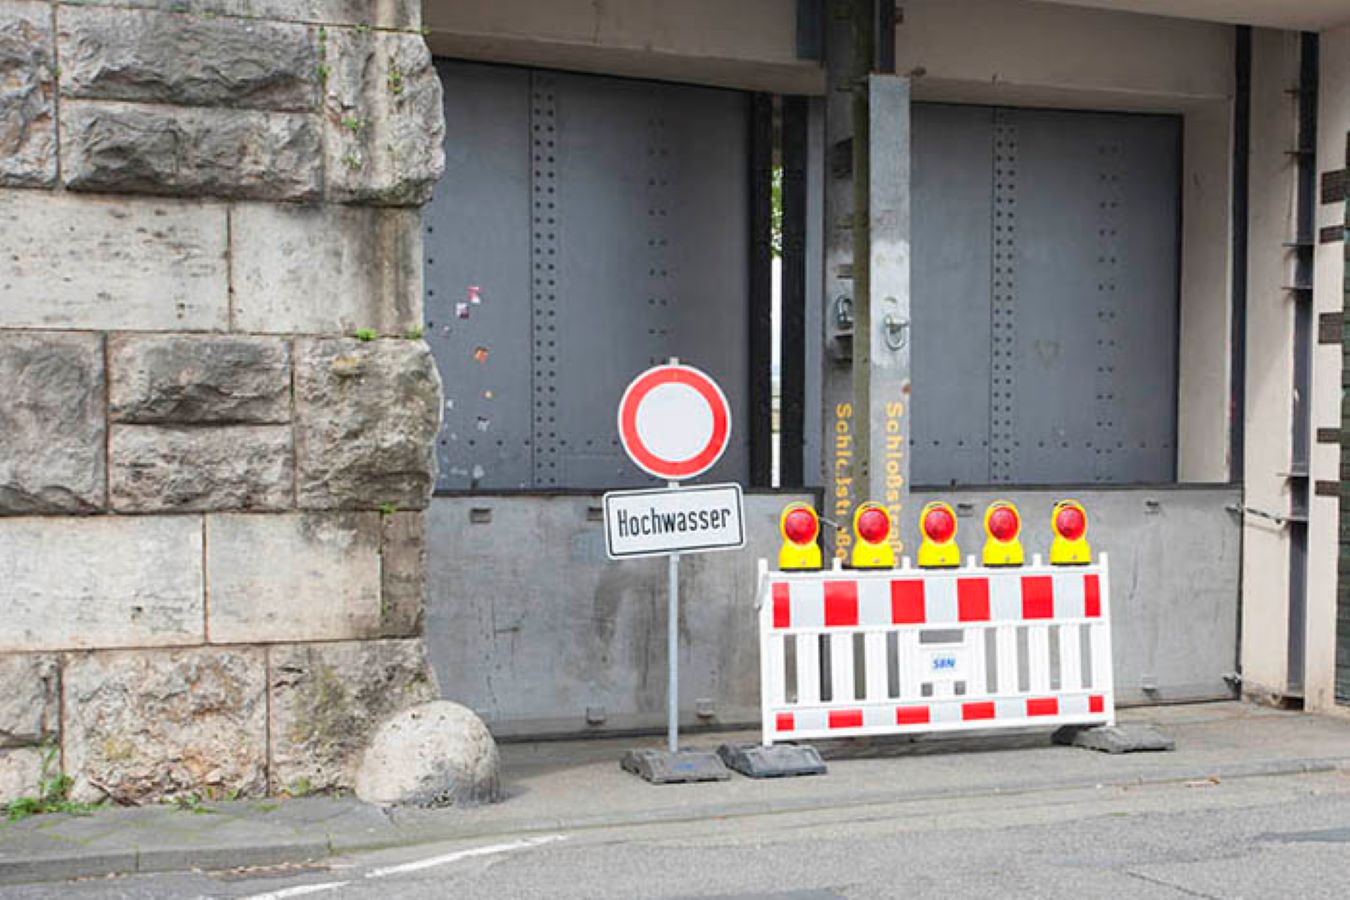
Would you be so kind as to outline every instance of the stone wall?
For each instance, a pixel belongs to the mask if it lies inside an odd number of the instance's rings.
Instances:
[[[77,798],[137,802],[190,793],[225,796],[347,788],[369,732],[387,714],[438,695],[422,645],[425,510],[435,478],[433,446],[442,404],[439,377],[422,336],[420,214],[443,165],[440,87],[422,38],[418,0],[0,0],[0,801],[34,791],[44,755],[74,777]]]

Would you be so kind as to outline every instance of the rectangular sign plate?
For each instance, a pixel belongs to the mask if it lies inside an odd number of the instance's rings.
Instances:
[[[733,549],[743,547],[745,542],[742,492],[739,484],[731,483],[683,488],[608,492],[604,496],[606,553],[612,559]]]

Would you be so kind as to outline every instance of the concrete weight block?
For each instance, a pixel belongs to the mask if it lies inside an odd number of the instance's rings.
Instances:
[[[483,722],[470,709],[448,701],[437,701],[407,709],[386,721],[377,730],[357,772],[356,795],[368,803],[424,807],[464,806],[492,802],[500,798],[499,756],[496,744]]]

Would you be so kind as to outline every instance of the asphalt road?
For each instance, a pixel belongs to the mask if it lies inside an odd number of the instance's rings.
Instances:
[[[641,826],[504,836],[490,840],[383,851],[327,861],[321,866],[154,875],[0,889],[1,898],[326,898],[705,897],[735,898],[1008,897],[1350,897],[1350,772],[994,795]]]

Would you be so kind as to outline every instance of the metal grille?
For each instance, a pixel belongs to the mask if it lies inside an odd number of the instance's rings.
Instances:
[[[637,372],[672,355],[706,370],[724,386],[737,423],[728,452],[708,477],[744,480],[748,467],[747,422],[748,270],[747,101],[737,92],[438,60],[448,123],[446,172],[425,212],[427,334],[446,386],[447,409],[438,443],[440,490],[589,489],[644,484],[651,480],[628,462],[616,438],[615,411],[621,390]]]

